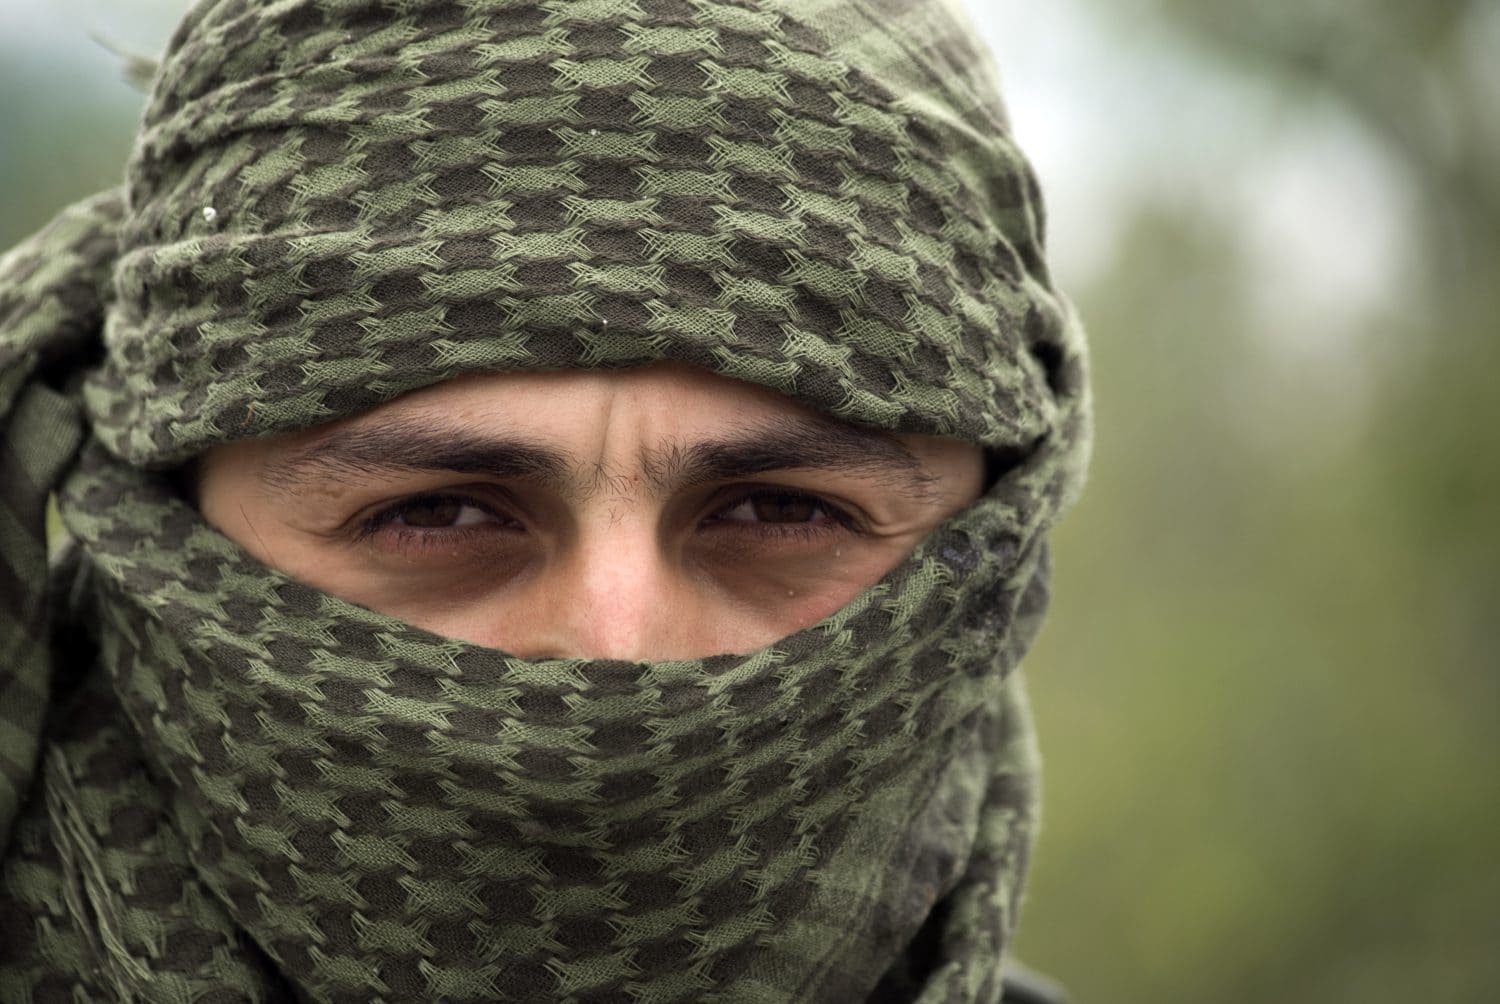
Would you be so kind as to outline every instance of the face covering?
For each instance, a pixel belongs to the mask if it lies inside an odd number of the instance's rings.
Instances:
[[[74,206],[0,262],[0,990],[5,1000],[279,1001],[997,1001],[1036,818],[1036,758],[1018,666],[1046,605],[1046,531],[1079,490],[1089,437],[1082,334],[1042,264],[1041,202],[967,25],[942,2],[700,0],[220,1],[190,11],[158,70],[124,186]],[[468,371],[632,366],[666,358],[769,387],[845,420],[881,429],[958,437],[988,448],[997,476],[984,498],[940,527],[891,573],[823,622],[752,653],[677,661],[527,660],[429,633],[314,590],[258,563],[202,521],[176,488],[178,468],[210,445],[324,423]],[[74,545],[48,568],[45,510],[51,494]]]

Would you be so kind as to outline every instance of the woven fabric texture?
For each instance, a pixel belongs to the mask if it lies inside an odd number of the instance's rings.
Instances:
[[[1046,608],[1046,531],[1079,489],[1089,441],[1082,335],[1043,266],[1041,202],[969,29],[944,2],[715,0],[221,0],[197,5],[169,43],[122,188],[76,205],[0,262],[0,999],[24,1001],[996,1001],[1035,822],[1035,754],[1017,666]],[[881,581],[824,622],[750,654],[677,662],[527,661],[431,634],[325,595],[258,564],[202,521],[164,473],[217,442],[308,427],[469,371],[633,366],[670,358],[775,389],[832,415],[876,428],[958,436],[1006,457],[1003,477]],[[76,547],[48,572],[43,508],[53,490]]]
[[[86,389],[96,435],[132,463],[172,463],[218,441],[322,421],[469,370],[625,366],[669,357],[777,389],[850,421],[1012,447],[1031,443],[1058,420],[1046,380],[1074,380],[1077,354],[1060,304],[1044,287],[1032,176],[999,123],[964,93],[901,91],[911,80],[882,81],[884,67],[912,65],[910,53],[879,48],[901,28],[847,3],[831,6],[868,65],[841,60],[804,19],[821,7],[695,0],[412,4],[403,18],[383,3],[206,4],[188,17],[154,90],[129,171],[129,216],[114,272],[105,364]]]

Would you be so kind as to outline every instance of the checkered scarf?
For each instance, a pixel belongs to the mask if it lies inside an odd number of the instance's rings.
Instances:
[[[0,262],[0,994],[5,1000],[995,1002],[1035,820],[1035,757],[1016,665],[1035,634],[1046,600],[1045,532],[1078,489],[1089,437],[1081,335],[1043,266],[1040,201],[968,26],[940,0],[212,0],[188,13],[159,68],[123,187],[74,206]],[[856,424],[962,438],[989,448],[1003,472],[983,499],[943,525],[887,576],[823,622],[749,654],[667,662],[528,660],[438,636],[321,593],[261,565],[208,526],[173,490],[170,470],[212,444],[314,425],[470,371],[633,366],[667,358],[763,385]],[[49,494],[76,545],[49,569],[45,543]]]

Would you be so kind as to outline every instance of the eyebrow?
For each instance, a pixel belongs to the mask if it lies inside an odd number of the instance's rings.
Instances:
[[[424,419],[398,418],[344,427],[309,446],[269,462],[261,474],[263,483],[276,492],[294,496],[311,484],[330,480],[352,482],[382,474],[450,472],[532,482],[577,500],[605,491],[621,492],[634,479],[583,461],[556,447],[528,439],[500,436],[468,426]],[[893,436],[819,416],[780,416],[752,424],[739,434],[685,443],[669,440],[640,452],[638,473],[657,493],[776,471],[813,470],[849,472],[867,475],[912,498],[931,498],[938,480]]]
[[[442,471],[531,480],[559,490],[568,486],[573,465],[567,454],[539,443],[486,435],[471,427],[409,418],[400,418],[343,427],[311,445],[268,463],[262,474],[263,483],[286,494],[294,494],[311,483],[329,480],[348,481],[383,473]]]
[[[825,470],[867,474],[909,494],[924,497],[931,494],[937,479],[897,440],[886,434],[819,417],[784,416],[755,423],[738,436],[697,442],[686,448],[673,443],[642,453],[641,468],[658,490],[664,491],[782,470]]]

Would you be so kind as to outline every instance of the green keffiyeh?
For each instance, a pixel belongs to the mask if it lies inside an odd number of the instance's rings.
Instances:
[[[122,190],[78,204],[0,262],[0,999],[169,1001],[996,1002],[1003,965],[1035,821],[1035,755],[1016,665],[1036,632],[1046,600],[1045,532],[1080,484],[1088,440],[1082,337],[1042,264],[1040,200],[967,24],[937,0],[214,0],[195,7],[168,46]],[[671,662],[530,661],[434,635],[313,590],[257,563],[206,524],[175,492],[171,470],[213,444],[319,424],[468,371],[629,366],[669,358],[772,388],[845,420],[884,429],[954,436],[989,447],[1002,474],[984,498],[940,528],[894,571],[824,622],[750,654]],[[48,571],[44,507],[51,493],[76,546]]]

